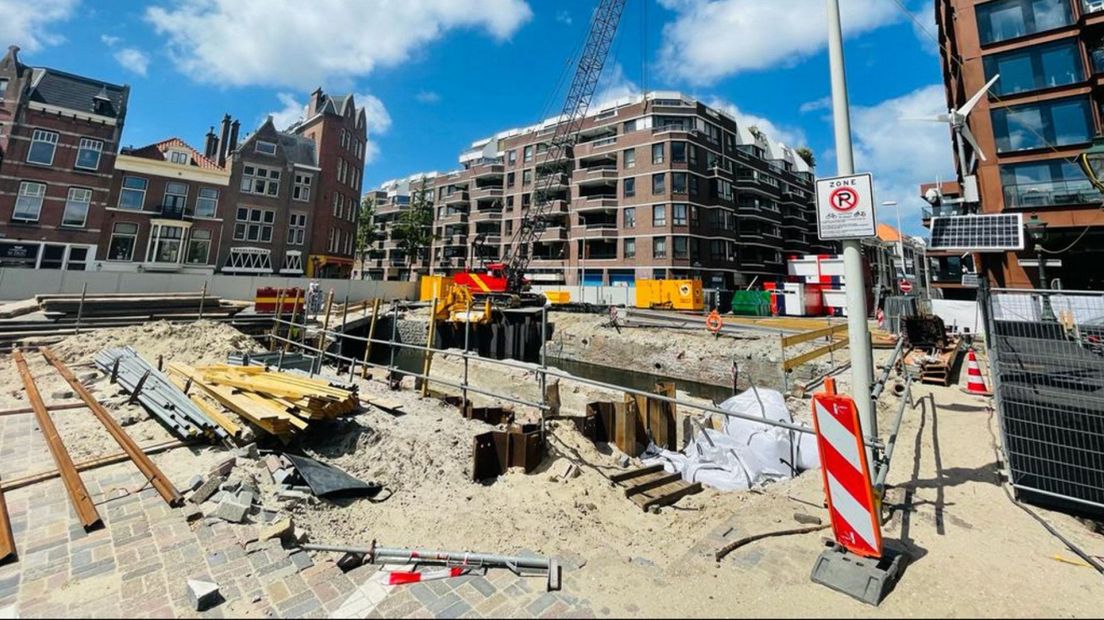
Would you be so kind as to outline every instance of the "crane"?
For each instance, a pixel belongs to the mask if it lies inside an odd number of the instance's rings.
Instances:
[[[552,205],[551,194],[557,178],[562,172],[552,165],[538,166],[532,201],[529,211],[523,212],[520,224],[512,236],[503,261],[487,264],[484,272],[465,271],[455,274],[454,281],[477,297],[484,296],[505,297],[513,304],[521,303],[521,294],[529,287],[525,274],[532,258],[532,245],[542,237]],[[556,162],[570,153],[578,140],[578,134],[595,93],[627,0],[600,0],[591,20],[589,31],[553,135],[549,140],[546,162]]]

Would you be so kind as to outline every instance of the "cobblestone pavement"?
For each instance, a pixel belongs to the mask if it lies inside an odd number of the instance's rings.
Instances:
[[[105,527],[86,533],[78,523],[61,480],[52,479],[6,493],[19,558],[0,567],[0,618],[11,617],[221,617],[548,617],[593,616],[587,601],[571,596],[569,584],[562,592],[546,593],[543,578],[520,578],[506,571],[389,588],[378,583],[375,566],[363,566],[345,574],[335,566],[333,554],[310,555],[300,550],[283,548],[279,540],[260,541],[260,524],[235,525],[208,518],[188,524],[184,509],[170,509],[130,462],[84,472],[81,476],[102,517]],[[54,468],[53,463],[30,415],[0,418],[0,473],[6,480]],[[199,614],[188,604],[186,579],[203,579],[218,583],[223,602]],[[170,456],[159,455],[154,459],[196,459],[195,471],[204,471],[197,456],[180,448]]]

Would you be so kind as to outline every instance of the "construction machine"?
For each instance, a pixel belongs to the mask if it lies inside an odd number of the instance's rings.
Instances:
[[[532,292],[526,273],[532,257],[533,246],[541,237],[547,226],[552,206],[552,189],[565,172],[569,173],[572,166],[557,168],[554,162],[573,161],[573,149],[578,140],[578,134],[595,93],[627,0],[599,0],[564,103],[546,153],[540,154],[543,160],[553,164],[537,165],[535,186],[531,206],[523,214],[519,225],[505,249],[506,255],[501,261],[483,263],[480,269],[453,274],[453,288],[463,288],[466,292],[445,292],[439,297],[435,312],[440,320],[451,320],[462,315],[472,322],[490,322],[490,308],[513,308],[545,304],[544,295]],[[468,310],[470,302],[487,310],[474,321]]]

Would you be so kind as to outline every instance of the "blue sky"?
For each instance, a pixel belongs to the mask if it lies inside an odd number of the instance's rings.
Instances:
[[[585,33],[595,0],[316,0],[311,3],[271,0],[0,0],[0,43],[22,45],[22,60],[133,86],[123,144],[140,145],[176,135],[199,147],[204,133],[228,111],[250,129],[272,112],[282,124],[294,120],[311,90],[320,84],[329,92],[353,92],[368,107],[373,157],[364,170],[366,187],[416,171],[455,169],[457,155],[475,140],[507,128],[531,124],[556,111],[563,92],[555,90],[565,62]],[[790,145],[809,145],[817,153],[820,175],[835,173],[830,115],[823,0],[629,0],[599,98],[651,89],[678,90],[724,108]],[[842,0],[858,166],[876,173],[879,200],[901,200],[909,232],[920,233],[918,183],[952,175],[950,141],[941,125],[901,121],[901,117],[935,114],[945,107],[935,43],[922,31],[935,32],[928,0],[901,0],[915,20],[893,0]]]

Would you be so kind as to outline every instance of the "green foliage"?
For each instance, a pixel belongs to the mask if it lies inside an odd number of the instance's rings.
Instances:
[[[805,161],[811,167],[816,167],[816,159],[812,150],[806,146],[795,149],[795,153]]]
[[[431,200],[433,190],[427,186],[427,181],[423,179],[418,189],[411,192],[409,207],[401,212],[398,219],[392,229],[391,238],[397,242],[399,248],[411,259],[419,258],[424,256],[433,239],[433,206]]]
[[[359,210],[357,222],[356,244],[357,256],[363,256],[372,246],[377,241],[379,236],[375,229],[373,219],[376,206],[375,196],[370,195],[365,195],[362,199]]]

